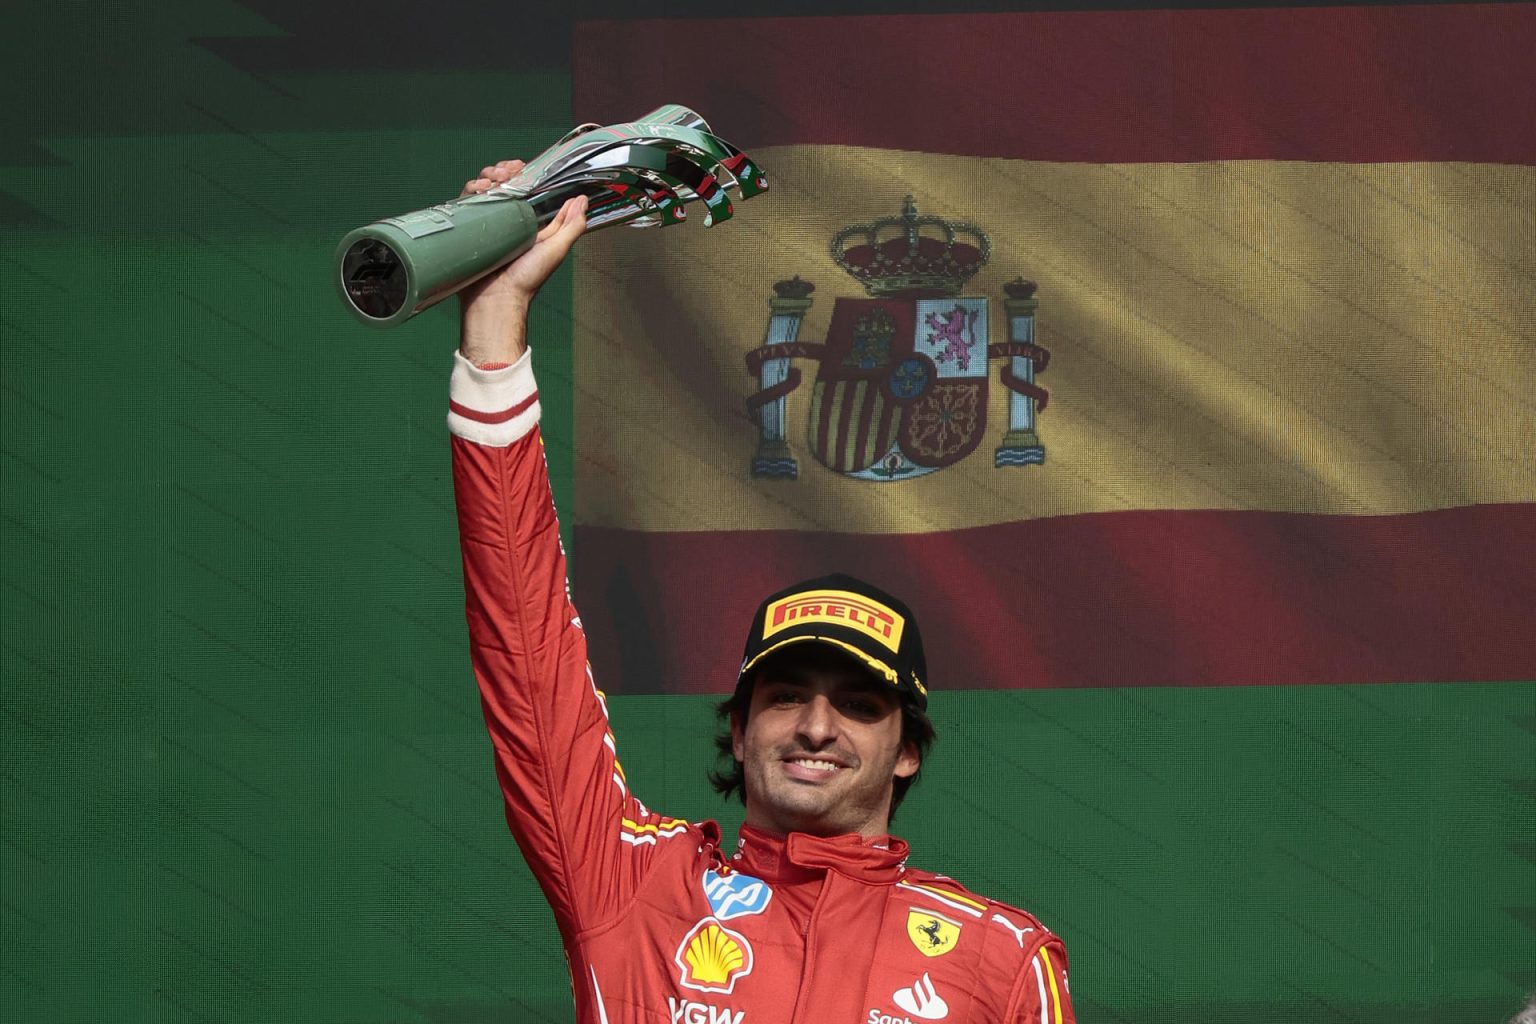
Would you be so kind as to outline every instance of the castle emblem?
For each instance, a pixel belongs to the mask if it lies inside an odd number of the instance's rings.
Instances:
[[[1045,452],[1034,425],[1049,396],[1034,380],[1046,368],[1050,353],[1034,343],[1035,283],[1018,279],[1005,286],[1009,342],[989,345],[989,299],[960,294],[968,280],[990,260],[992,242],[978,227],[920,215],[909,196],[901,216],[843,229],[832,239],[831,258],[863,286],[868,298],[836,298],[825,342],[803,342],[797,337],[815,286],[799,277],[776,284],[765,344],[747,354],[748,371],[758,377],[759,390],[746,401],[759,423],[759,449],[750,466],[753,477],[797,479],[800,468],[784,432],[786,399],[803,381],[793,359],[813,359],[819,364],[810,399],[807,445],[825,467],[857,479],[883,482],[913,478],[950,466],[974,452],[985,435],[989,360],[1008,359],[999,379],[1009,391],[1009,429],[993,456],[995,467],[1043,464]]]

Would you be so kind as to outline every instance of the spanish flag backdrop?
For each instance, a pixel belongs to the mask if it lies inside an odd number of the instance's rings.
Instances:
[[[571,1020],[568,974],[547,905],[507,833],[468,659],[444,420],[457,310],[448,302],[390,333],[359,326],[339,305],[330,276],[334,244],[351,227],[449,197],[487,160],[534,154],[581,121],[629,120],[663,102],[686,102],[768,167],[771,189],[716,227],[594,233],[538,297],[532,323],[547,452],[583,615],[630,785],[652,808],[734,829],[742,812],[707,786],[717,697],[730,688],[752,606],[784,581],[843,568],[896,591],[922,617],[939,741],[895,822],[918,864],[1035,912],[1067,941],[1074,1003],[1084,1024],[1501,1024],[1536,990],[1536,525],[1533,520],[1536,12],[1527,5],[1380,5],[983,14],[996,0],[780,0],[755,8],[682,0],[653,9],[612,0],[334,4],[280,0],[8,5],[0,161],[0,857],[0,999],[7,1021],[430,1024]],[[921,288],[873,295],[831,255],[888,288],[911,216],[919,234]]]
[[[1517,8],[1117,12],[700,22],[655,27],[686,58],[652,66],[629,24],[584,26],[576,41],[575,108],[599,122],[668,96],[693,96],[768,169],[772,192],[740,207],[739,221],[666,239],[609,232],[584,244],[575,303],[578,589],[589,601],[603,676],[628,689],[718,688],[742,640],[714,622],[745,622],[759,595],[836,565],[913,596],[933,647],[934,685],[971,688],[1355,683],[1524,679],[1536,664],[1536,344],[1531,305],[1536,91],[1509,89],[1528,60],[1530,13]],[[796,387],[761,405],[747,356],[766,342],[800,342]],[[930,268],[912,298],[868,299],[911,264]],[[1022,341],[1030,358],[997,355]]]
[[[1536,668],[1536,317],[1527,298],[1536,268],[1536,93],[1522,86],[1536,41],[1531,10],[1511,6],[1301,9],[673,21],[646,26],[668,55],[635,45],[634,24],[586,24],[576,32],[573,103],[578,119],[604,121],[685,96],[766,167],[772,189],[722,225],[663,236],[610,232],[583,241],[573,292],[575,576],[599,680],[623,692],[719,692],[734,673],[752,606],[790,580],[845,569],[904,596],[923,622],[942,736],[927,785],[897,827],[943,838],[944,870],[1032,907],[1066,933],[1085,1018],[1116,1020],[1484,1020],[1468,999],[1493,976],[1530,986],[1530,840],[1486,840],[1529,813],[1532,689]],[[1481,759],[1506,741],[1512,761]]]

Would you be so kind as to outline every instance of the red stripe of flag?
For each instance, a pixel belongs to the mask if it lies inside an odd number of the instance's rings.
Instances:
[[[790,531],[657,533],[577,526],[576,587],[601,685],[614,690],[724,692],[733,680],[751,614],[762,597],[798,579],[846,570],[900,596],[912,606],[923,629],[932,680],[939,689],[1490,681],[1536,679],[1536,505],[1482,505],[1388,517],[1205,511],[1140,511],[1072,516],[921,535],[820,534]]]
[[[722,136],[746,148],[791,144],[831,144],[1056,161],[1137,162],[1266,159],[1359,162],[1432,160],[1536,164],[1536,102],[1531,55],[1536,52],[1536,9],[1525,4],[1280,9],[1066,12],[1008,14],[601,22],[578,25],[574,50],[574,109],[577,120],[623,121],[670,101],[694,104]],[[635,43],[665,37],[663,49]]]

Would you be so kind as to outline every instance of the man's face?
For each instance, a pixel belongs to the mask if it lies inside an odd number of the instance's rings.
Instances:
[[[887,832],[894,779],[913,776],[921,765],[916,745],[902,742],[900,698],[854,659],[818,643],[793,645],[764,661],[756,673],[747,722],[732,722],[733,755],[744,765],[748,825],[779,833],[802,832],[825,836],[855,833],[871,838]]]

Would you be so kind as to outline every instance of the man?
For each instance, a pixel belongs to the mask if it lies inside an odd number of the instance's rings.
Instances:
[[[1061,1024],[1072,1021],[1062,943],[1023,911],[975,896],[951,879],[906,867],[907,844],[887,834],[892,807],[915,777],[931,737],[921,636],[904,603],[860,581],[838,575],[795,585],[763,602],[750,629],[723,744],[735,768],[716,778],[717,788],[742,795],[748,812],[734,856],[723,853],[718,826],[654,814],[628,791],[602,697],[590,676],[581,622],[568,598],[565,565],[538,427],[539,403],[525,338],[528,306],[584,228],[585,200],[569,201],[523,257],[463,293],[462,341],[453,374],[449,415],[472,654],[511,828],[553,909],[571,968],[578,1020],[586,1022],[655,1021],[688,1024],[915,1024],[927,1021]],[[466,189],[480,192],[521,167],[509,160],[484,170]]]

